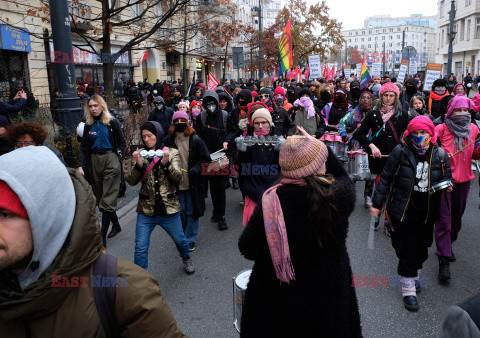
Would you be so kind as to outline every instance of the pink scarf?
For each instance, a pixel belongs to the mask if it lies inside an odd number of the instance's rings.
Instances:
[[[296,184],[302,186],[306,186],[305,180],[301,179],[293,179],[283,178],[280,183],[270,188],[263,194],[262,203],[264,218],[264,223],[266,236],[273,264],[277,278],[282,282],[290,283],[290,281],[295,279],[295,275],[290,256],[288,241],[283,213],[279,199],[276,191],[279,186],[287,184]]]
[[[302,98],[298,99],[294,102],[294,106],[296,107],[300,106],[304,108],[307,112],[307,119],[309,119],[315,116],[315,109],[313,103],[313,102],[310,98],[306,97],[300,97]]]
[[[383,104],[381,105],[380,111],[382,115],[382,121],[385,123],[387,123],[390,118],[394,115],[395,111],[395,107],[393,106],[387,106]]]

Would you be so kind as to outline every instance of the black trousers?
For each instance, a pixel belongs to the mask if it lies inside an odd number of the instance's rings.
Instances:
[[[410,217],[407,214],[405,221],[401,222],[392,218],[391,220],[394,230],[391,234],[392,244],[399,259],[398,270],[397,269],[398,274],[404,277],[417,277],[417,270],[422,268],[423,264],[428,259],[428,248],[433,244],[433,222],[425,224],[424,220],[420,220]]]
[[[228,175],[209,175],[208,178],[213,207],[213,214],[217,216],[225,216],[226,200],[226,184],[228,179]]]

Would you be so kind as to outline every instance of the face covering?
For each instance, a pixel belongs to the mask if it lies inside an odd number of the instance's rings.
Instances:
[[[241,107],[243,109],[245,109],[247,106],[247,102],[243,100],[239,100],[238,103],[240,108]]]
[[[268,129],[259,129],[254,131],[254,135],[259,136],[267,136],[270,132],[270,130]]]
[[[434,94],[440,95],[444,95],[446,91],[446,88],[444,87],[436,87],[434,91],[436,93]]]
[[[287,97],[289,102],[291,103],[295,101],[295,97],[294,93],[290,92],[287,92]]]
[[[421,115],[423,114],[423,108],[418,108],[420,109],[415,109],[416,112]]]
[[[417,89],[413,86],[406,86],[406,93],[409,95],[414,95],[417,91]]]
[[[218,107],[214,104],[208,104],[206,108],[212,113],[214,113],[217,108]]]
[[[424,155],[428,149],[430,143],[431,137],[428,133],[427,135],[423,135],[417,136],[411,135],[412,143],[413,147],[417,150],[420,155]]]
[[[175,131],[180,133],[184,132],[187,128],[187,123],[175,123]]]
[[[163,104],[156,104],[155,106],[158,110],[162,110],[163,108]]]
[[[455,124],[462,127],[469,125],[471,121],[471,116],[469,113],[463,112],[458,112],[460,113],[455,113],[449,116],[449,119]]]
[[[284,103],[284,99],[282,98],[279,98],[275,99],[275,102],[277,106],[282,107]]]
[[[331,100],[331,96],[330,92],[325,90],[321,94],[321,98],[324,103],[330,102]]]
[[[192,113],[192,116],[195,121],[196,119],[196,118],[200,113],[201,111],[198,109],[193,109],[191,113]]]

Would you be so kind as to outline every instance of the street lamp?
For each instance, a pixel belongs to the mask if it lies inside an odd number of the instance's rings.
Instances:
[[[447,69],[447,73],[449,76],[452,72],[452,66],[453,46],[453,41],[455,38],[457,32],[454,31],[454,27],[455,7],[455,0],[451,0],[451,9],[449,13],[450,15],[449,17],[450,21],[449,38],[448,59]]]

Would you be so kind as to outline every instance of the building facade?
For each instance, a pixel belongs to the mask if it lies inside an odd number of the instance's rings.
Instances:
[[[458,78],[462,78],[468,73],[479,75],[480,63],[480,2],[473,0],[460,0],[455,2],[456,10],[454,21],[454,31],[456,34],[453,43],[452,66],[452,71]],[[451,4],[451,0],[440,0],[438,3],[438,23],[436,45],[437,63],[443,64],[443,74],[447,73],[449,38],[449,27],[450,22],[449,15]]]
[[[368,17],[364,20],[364,27],[373,28],[391,27],[395,26],[408,25],[423,26],[430,27],[436,29],[437,27],[437,16],[424,16],[421,14],[413,14],[407,17],[393,17],[390,15],[380,15]]]

